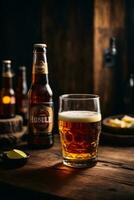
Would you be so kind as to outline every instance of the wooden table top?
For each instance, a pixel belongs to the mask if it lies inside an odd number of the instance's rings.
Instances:
[[[0,168],[0,184],[7,184],[12,187],[24,190],[28,190],[42,194],[45,200],[48,199],[58,199],[87,200],[111,200],[115,199],[122,200],[130,200],[134,199],[134,157],[133,155],[134,151],[134,147],[116,147],[100,146],[99,151],[99,158],[98,162],[96,166],[92,168],[80,169],[75,169],[63,166],[59,142],[59,139],[56,135],[55,143],[53,147],[49,149],[45,150],[28,150],[31,156],[27,164],[21,168],[9,170]],[[49,198],[46,197],[49,196]]]

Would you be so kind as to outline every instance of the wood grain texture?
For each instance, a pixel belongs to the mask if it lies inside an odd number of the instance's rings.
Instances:
[[[41,26],[42,40],[48,44],[48,58],[50,74],[50,82],[52,79],[52,85],[54,89],[57,93],[57,95],[65,93],[74,93],[72,92],[78,93],[82,92],[84,93],[91,92],[92,88],[92,27],[92,19],[93,5],[92,1],[82,1],[78,0],[77,2],[69,0],[65,1],[58,0],[53,2],[53,4],[49,1],[45,1],[42,5],[42,28]]]
[[[0,134],[0,151],[2,151],[10,149],[15,148],[19,145],[23,143],[26,143],[27,137],[27,127],[22,127],[22,130],[20,132],[16,132],[7,134],[3,133],[5,134]]]
[[[95,0],[94,3],[94,23],[93,28],[94,36],[93,49],[94,47],[93,54],[93,67],[94,93],[96,93],[100,95],[103,101],[103,97],[105,86],[105,81],[107,74],[105,74],[104,67],[104,62],[103,57],[104,49],[108,48],[109,46],[109,41],[111,37],[116,37],[117,39],[117,49],[118,53],[117,57],[118,57],[116,73],[117,73],[117,80],[115,77],[112,82],[111,79],[109,81],[112,86],[114,81],[115,82],[116,88],[116,93],[113,97],[113,100],[114,99],[116,95],[116,102],[118,105],[118,107],[116,107],[116,113],[121,111],[122,107],[121,103],[123,96],[123,82],[126,76],[127,68],[127,60],[126,56],[127,56],[126,32],[125,19],[126,15],[125,8],[125,2],[121,0],[115,1],[117,0]],[[109,87],[109,94],[110,92],[110,88],[112,87]],[[112,76],[112,74],[110,78],[114,78]],[[105,92],[108,93],[108,91]]]
[[[133,147],[125,147],[127,148],[117,147],[118,148],[108,147],[104,146],[99,148],[99,160],[96,166],[92,168],[80,169],[75,169],[63,166],[62,159],[60,151],[59,138],[56,138],[54,146],[50,149],[46,150],[30,151],[31,157],[28,163],[23,167],[19,169],[10,170],[6,170],[0,169],[0,182],[20,188],[24,190],[26,189],[30,191],[38,192],[46,197],[48,194],[52,197],[49,199],[54,199],[54,195],[56,197],[75,200],[87,200],[91,199],[100,200],[112,200],[114,199],[129,200],[134,198],[134,192],[133,188],[134,184],[134,170]]]
[[[22,116],[18,115],[17,114],[14,118],[2,119],[0,119],[0,135],[3,134],[10,134],[18,132],[21,132],[23,128],[23,120]]]

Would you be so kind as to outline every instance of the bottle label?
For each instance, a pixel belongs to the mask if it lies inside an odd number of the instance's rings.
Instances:
[[[45,105],[33,105],[35,106],[31,107],[30,111],[30,115],[29,117],[32,130],[32,134],[36,135],[39,134],[41,135],[45,133],[49,134],[49,133],[51,134],[53,126],[53,108],[49,106]]]
[[[46,62],[44,62],[41,60],[37,66],[36,64],[33,68],[33,73],[36,74],[48,74],[48,66]]]

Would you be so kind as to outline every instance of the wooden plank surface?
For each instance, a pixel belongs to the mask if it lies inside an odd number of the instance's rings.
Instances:
[[[64,198],[76,200],[87,200],[91,199],[96,200],[111,200],[115,199],[128,200],[134,199],[134,162],[133,155],[134,147],[108,147],[104,146],[99,148],[99,161],[96,166],[92,168],[80,169],[75,169],[63,166],[62,161],[60,150],[59,140],[60,139],[56,138],[55,145],[51,148],[47,150],[35,150],[29,151],[31,157],[28,162],[24,167],[16,169],[8,170],[0,169],[0,183],[6,183],[14,187],[29,190],[43,194],[45,198],[49,194],[52,198],[49,199],[59,198]]]

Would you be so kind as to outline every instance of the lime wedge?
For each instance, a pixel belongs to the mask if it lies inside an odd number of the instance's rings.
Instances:
[[[27,154],[26,153],[22,151],[17,149],[13,149],[13,150],[7,152],[7,154],[6,154],[8,158],[13,159],[17,159],[26,158],[27,156]]]

